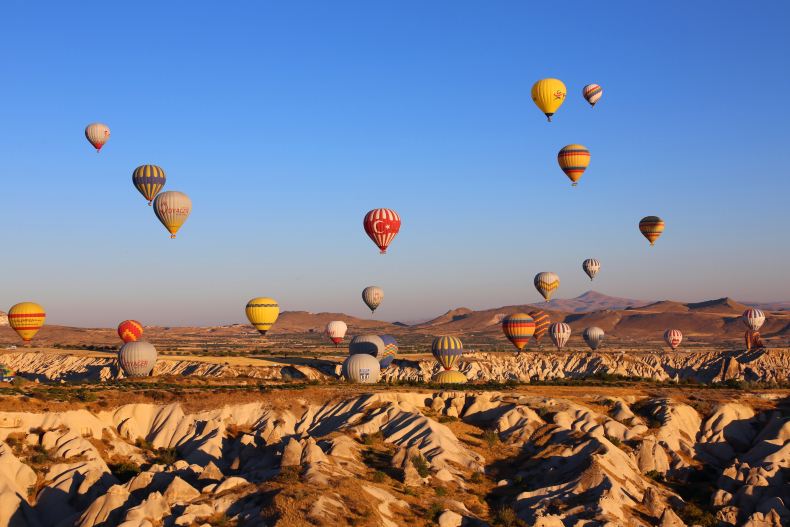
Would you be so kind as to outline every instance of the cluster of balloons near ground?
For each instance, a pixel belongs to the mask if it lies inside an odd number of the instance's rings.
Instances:
[[[155,165],[141,165],[134,170],[132,176],[133,184],[148,202],[149,207],[153,204],[153,210],[156,216],[170,233],[171,238],[175,238],[178,231],[186,221],[192,209],[191,199],[184,193],[176,191],[160,192],[166,181],[165,170]],[[110,130],[108,126],[102,123],[92,123],[85,128],[85,136],[94,147],[98,153],[110,138]]]

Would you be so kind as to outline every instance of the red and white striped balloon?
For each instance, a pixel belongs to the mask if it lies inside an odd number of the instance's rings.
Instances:
[[[98,153],[108,140],[110,136],[110,130],[107,125],[100,123],[91,123],[85,129],[85,135],[88,141],[93,145]]]
[[[765,315],[760,309],[752,308],[748,308],[742,315],[744,322],[747,326],[747,327],[753,331],[758,331],[765,322]]]
[[[569,339],[571,335],[571,327],[565,323],[559,322],[551,324],[548,331],[552,341],[559,351],[562,349]]]
[[[682,331],[675,329],[667,329],[664,334],[663,337],[668,346],[674,351],[681,343],[683,338]]]
[[[368,235],[380,249],[381,254],[385,254],[388,247],[394,238],[398,234],[401,224],[401,217],[393,210],[384,208],[380,208],[369,211],[364,218],[363,224],[365,231]]]

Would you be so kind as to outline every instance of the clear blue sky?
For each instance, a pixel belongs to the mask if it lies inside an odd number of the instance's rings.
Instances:
[[[372,283],[386,289],[381,319],[416,320],[459,306],[479,308],[539,300],[531,280],[538,271],[555,270],[563,281],[557,297],[574,297],[591,287],[580,266],[583,258],[598,257],[604,266],[593,288],[612,295],[649,299],[699,300],[723,296],[762,301],[790,299],[790,239],[788,235],[790,82],[787,2],[616,2],[340,1],[301,2],[5,2],[0,9],[0,169],[3,217],[0,309],[26,299],[44,304],[52,322],[103,327],[131,317],[149,324],[217,324],[244,320],[243,306],[251,296],[273,295],[285,310],[336,311],[365,315],[359,292]],[[132,169],[145,162],[162,166],[169,176],[166,189],[186,192],[194,202],[193,214],[173,242],[130,182]],[[360,226],[364,213],[375,206],[395,208],[404,224],[388,255],[381,257]],[[531,84],[542,77],[559,77],[568,85],[568,98],[550,125],[529,98]],[[556,152],[567,143],[582,143],[592,151],[592,163],[575,190],[556,165]],[[652,249],[637,231],[638,219],[655,213],[668,222],[664,235]],[[97,156],[82,135],[85,124],[103,121],[113,130],[110,142]],[[592,81],[604,86],[603,100],[591,110],[580,96],[582,86]]]

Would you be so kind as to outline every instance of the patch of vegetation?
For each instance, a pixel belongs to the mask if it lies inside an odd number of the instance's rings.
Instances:
[[[284,484],[289,484],[298,483],[300,480],[300,474],[299,467],[295,466],[291,466],[287,467],[282,467],[279,473],[275,479],[278,482]]]
[[[411,461],[419,476],[423,478],[430,476],[430,469],[427,461],[422,455],[412,457]]]
[[[152,463],[156,464],[171,465],[178,460],[178,456],[177,452],[175,448],[159,448],[154,451],[155,456],[151,459]]]
[[[496,510],[492,518],[492,525],[503,527],[528,527],[527,523],[520,519],[518,517],[514,509],[504,506]]]
[[[444,507],[441,503],[437,502],[433,502],[426,512],[426,516],[430,521],[437,522],[439,517],[442,513],[444,511]]]
[[[675,511],[684,522],[687,525],[692,525],[702,527],[716,527],[719,523],[717,517],[712,512],[703,510],[703,509],[693,503],[687,503],[679,510]]]
[[[615,446],[619,448],[622,448],[622,441],[618,438],[610,436],[607,433],[605,436],[607,440],[608,440]]]
[[[32,450],[30,457],[28,459],[30,464],[39,466],[48,464],[52,462],[53,458],[52,453],[41,445],[35,445]]]
[[[484,481],[484,477],[482,473],[477,471],[473,472],[470,478],[470,482],[477,484],[481,483]]]
[[[127,482],[137,475],[141,472],[140,466],[136,463],[126,460],[128,461],[120,461],[116,463],[108,463],[108,466],[111,472],[122,484]]]
[[[438,417],[438,422],[443,423],[455,422],[458,421],[458,417],[450,416],[443,415]]]
[[[383,434],[380,430],[372,434],[362,434],[362,442],[364,445],[371,446],[377,444],[383,440]]]
[[[651,470],[647,472],[646,471],[645,476],[657,482],[661,483],[665,483],[666,479],[664,475],[660,472],[656,470]]]
[[[385,473],[379,470],[378,470],[373,473],[372,480],[377,483],[381,483],[385,481],[386,477]]]
[[[490,449],[499,442],[499,435],[495,430],[487,429],[482,434],[482,438],[488,446]]]
[[[447,490],[445,487],[441,486],[435,486],[434,489],[436,495],[440,497],[446,496],[447,494]]]

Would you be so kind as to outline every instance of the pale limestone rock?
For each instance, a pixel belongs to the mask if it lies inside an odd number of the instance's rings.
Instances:
[[[178,504],[182,504],[190,502],[200,496],[200,492],[178,476],[176,476],[168,486],[163,495],[165,500],[169,505]]]

